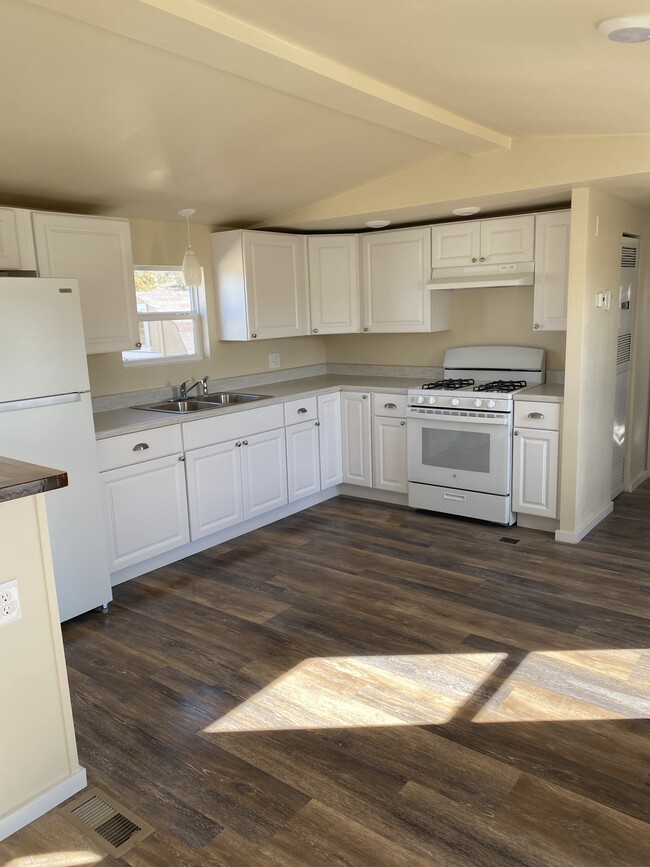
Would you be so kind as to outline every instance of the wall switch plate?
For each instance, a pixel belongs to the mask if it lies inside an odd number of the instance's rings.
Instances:
[[[281,365],[280,360],[280,353],[269,353],[268,358],[269,368],[274,369],[280,368]]]
[[[606,291],[604,292],[599,292],[597,295],[597,307],[607,310],[611,310],[611,303],[612,295],[611,291]]]
[[[0,627],[16,620],[21,619],[22,615],[21,610],[16,579],[0,584]]]

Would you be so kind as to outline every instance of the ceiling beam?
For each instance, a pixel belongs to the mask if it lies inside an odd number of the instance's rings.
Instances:
[[[114,33],[337,111],[450,150],[471,154],[511,148],[511,137],[467,119],[320,54],[311,51],[194,0],[38,0],[25,1]]]

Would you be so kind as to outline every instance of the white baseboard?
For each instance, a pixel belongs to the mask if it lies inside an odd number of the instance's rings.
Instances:
[[[597,513],[577,531],[575,533],[571,533],[559,530],[555,531],[555,540],[571,544],[575,544],[579,542],[599,523],[613,511],[614,505],[611,501]]]
[[[630,485],[629,492],[632,492],[649,478],[649,474],[647,470],[639,475]]]
[[[57,784],[30,801],[0,819],[0,841],[5,839],[74,795],[87,786],[85,768],[80,768],[77,772],[62,782]]]

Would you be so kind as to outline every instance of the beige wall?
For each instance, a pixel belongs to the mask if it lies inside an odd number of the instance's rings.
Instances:
[[[564,370],[565,332],[541,332],[533,330],[533,289],[528,287],[490,289],[457,290],[452,293],[451,306],[451,330],[430,334],[369,334],[329,336],[325,338],[327,362],[430,366],[442,366],[445,352],[448,348],[463,345],[521,345],[545,348],[547,352],[547,368],[557,370]]]
[[[221,378],[268,371],[268,353],[280,353],[282,369],[321,363],[325,361],[325,348],[321,337],[310,337],[254,342],[223,342],[218,340],[217,307],[215,301],[211,245],[211,228],[198,224],[191,227],[192,244],[204,269],[208,328],[210,337],[209,356],[200,361],[127,368],[123,366],[120,352],[88,356],[92,395],[97,396],[134,391],[178,384],[184,380],[202,377],[207,374],[212,378]],[[157,265],[180,265],[188,242],[185,223],[160,221],[132,220],[131,227],[134,262],[136,266]]]
[[[608,312],[596,306],[596,293],[609,290],[618,298],[621,236],[623,232],[648,237],[648,214],[615,197],[587,188],[574,190],[572,209],[565,399],[562,442],[560,531],[576,534],[611,502],[612,441],[618,312],[616,302]],[[630,447],[628,458],[632,474],[642,472],[647,448],[648,408],[648,345],[647,332],[648,280],[647,256],[644,251],[642,259],[637,323],[639,340],[634,362],[632,423],[628,432]]]

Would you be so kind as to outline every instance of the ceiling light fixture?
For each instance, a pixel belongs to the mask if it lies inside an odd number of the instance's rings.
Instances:
[[[604,20],[598,23],[597,27],[598,31],[612,41],[623,43],[635,43],[644,42],[650,40],[650,15],[644,14],[642,15],[637,15],[617,17]]]
[[[187,222],[188,246],[183,259],[182,268],[183,280],[187,287],[196,287],[201,285],[202,281],[202,269],[198,258],[191,244],[189,218],[195,214],[195,209],[182,209],[177,212],[178,216],[186,218]]]
[[[366,222],[366,226],[373,229],[377,229],[384,228],[389,225],[390,225],[391,221],[387,219],[378,219],[376,220],[370,220]]]
[[[479,212],[482,209],[478,206],[470,206],[466,207],[462,207],[458,208],[452,210],[452,214],[456,216],[471,216]]]

